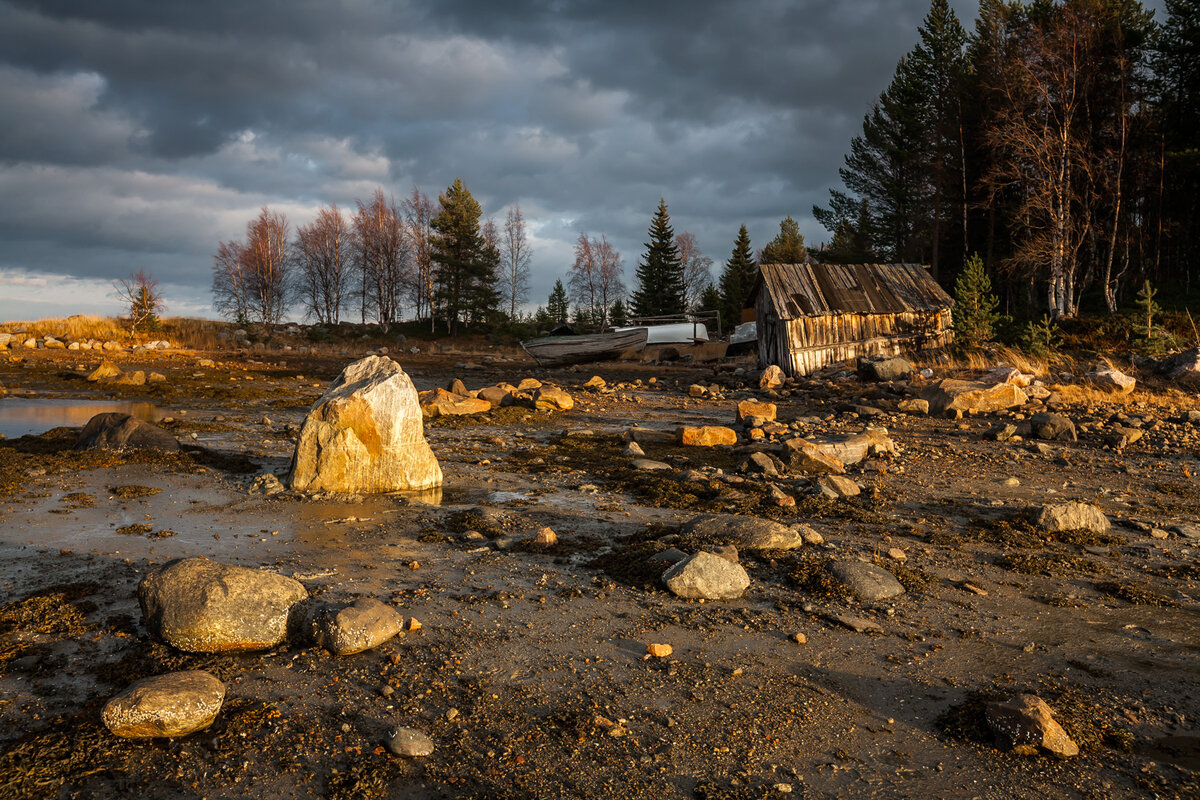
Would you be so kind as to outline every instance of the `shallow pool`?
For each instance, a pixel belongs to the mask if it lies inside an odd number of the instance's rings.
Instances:
[[[95,401],[72,399],[56,399],[11,397],[0,399],[0,433],[7,438],[13,438],[28,434],[41,433],[56,427],[82,427],[93,415],[109,412],[126,413],[147,421],[157,421],[161,416],[156,406],[147,402]]]

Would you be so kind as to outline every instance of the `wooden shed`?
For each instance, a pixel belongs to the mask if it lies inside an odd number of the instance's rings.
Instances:
[[[789,376],[806,375],[826,365],[878,354],[892,355],[948,345],[953,339],[951,308],[953,301],[931,276],[927,268],[917,264],[770,264],[761,266],[751,296],[755,311],[760,365],[778,364]]]

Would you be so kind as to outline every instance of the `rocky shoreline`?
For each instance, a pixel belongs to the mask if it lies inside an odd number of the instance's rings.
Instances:
[[[1008,370],[939,375],[884,362],[795,381],[752,369],[610,363],[582,372],[414,355],[402,362],[422,395],[425,434],[445,476],[436,493],[375,496],[288,488],[287,471],[308,411],[347,362],[299,355],[250,363],[176,351],[106,352],[121,373],[161,373],[163,382],[84,381],[97,365],[55,348],[5,354],[0,379],[15,395],[147,398],[162,408],[161,428],[183,447],[171,454],[75,450],[78,430],[0,441],[1,547],[7,555],[0,622],[0,680],[7,692],[0,796],[236,797],[252,789],[268,797],[594,797],[617,791],[636,797],[973,796],[984,783],[992,796],[1185,797],[1198,791],[1197,660],[1200,404],[1188,385],[1146,372],[1133,387],[1113,375],[1031,376]],[[300,586],[280,639],[198,653],[166,631],[137,588],[177,559],[198,558]],[[112,735],[107,719],[144,721],[152,705],[193,711],[201,728],[154,741]]]

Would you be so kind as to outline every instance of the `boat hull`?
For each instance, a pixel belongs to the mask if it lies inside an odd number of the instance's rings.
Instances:
[[[614,359],[628,351],[638,352],[645,347],[647,336],[645,328],[616,332],[570,336],[548,336],[522,342],[522,347],[541,367],[553,367]]]

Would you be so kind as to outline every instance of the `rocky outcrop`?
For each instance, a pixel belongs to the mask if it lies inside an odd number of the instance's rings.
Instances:
[[[307,592],[299,582],[282,575],[219,563],[201,557],[172,560],[146,575],[139,584],[138,596],[146,626],[151,634],[182,650],[195,652],[247,651],[267,649],[282,643],[287,637],[289,616],[296,604],[307,598]]]
[[[424,436],[422,412],[412,382],[397,363],[386,357],[370,356],[347,366],[331,387],[315,404],[303,424],[286,482],[290,488],[305,491],[332,491],[364,493],[430,489],[442,485],[442,471]]]
[[[108,701],[102,712],[102,721],[113,734],[124,738],[180,737],[208,728],[214,721],[222,706],[226,691],[224,684],[208,672],[197,670],[189,670],[162,674],[139,680]]]
[[[176,439],[164,429],[129,415],[115,412],[109,412],[93,416],[83,428],[75,446],[76,450],[106,449],[115,450],[129,449],[178,451],[180,446]]]
[[[1021,388],[1011,383],[1003,382],[992,385],[978,382],[944,379],[923,392],[921,397],[930,403],[930,412],[935,414],[988,413],[1023,405],[1027,402],[1028,396]]]

